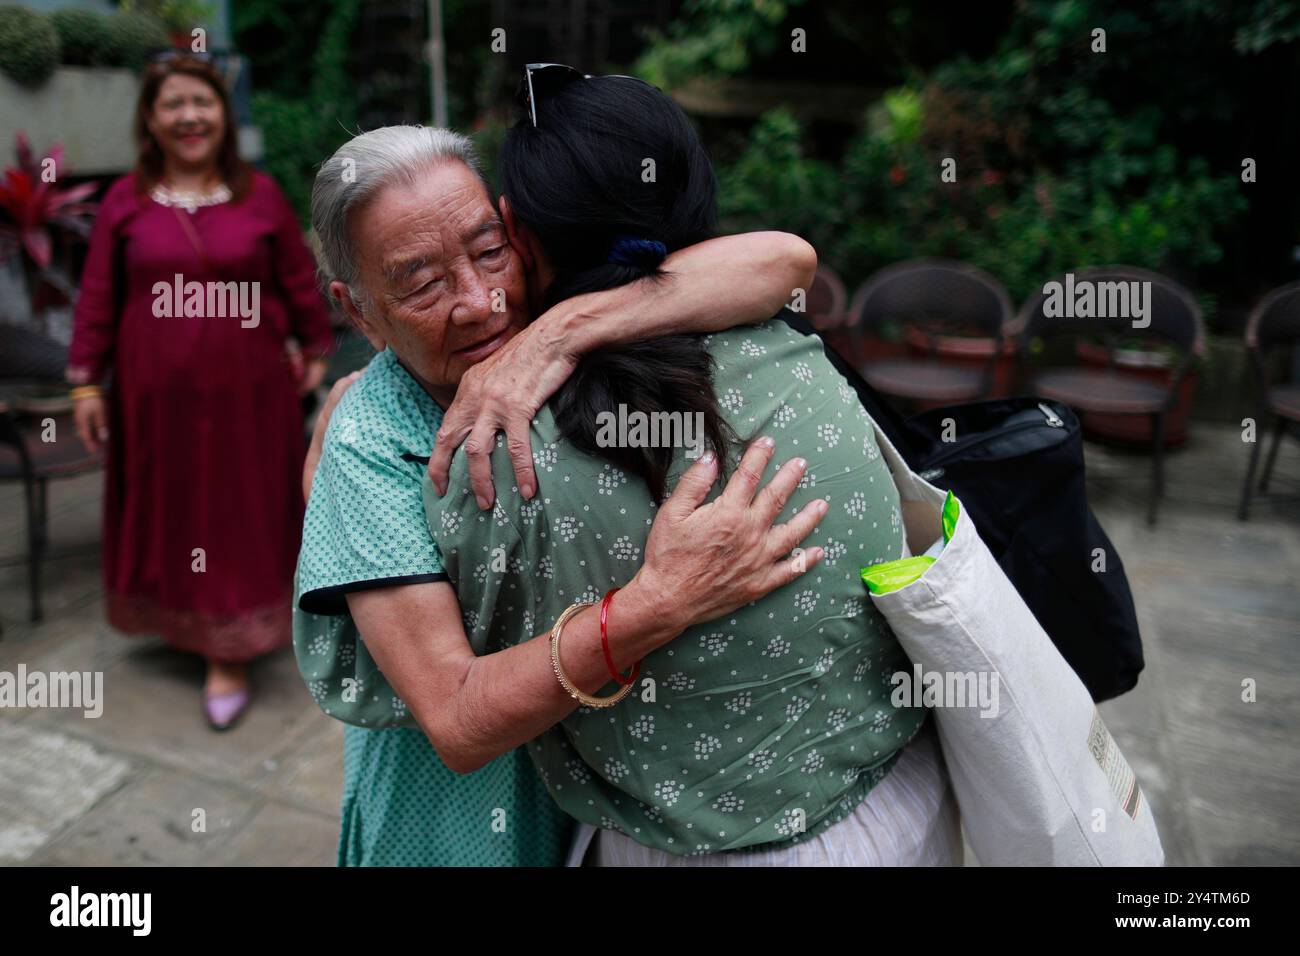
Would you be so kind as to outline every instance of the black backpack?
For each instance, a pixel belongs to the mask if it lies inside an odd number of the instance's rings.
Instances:
[[[1098,703],[1132,690],[1145,663],[1132,594],[1120,557],[1087,503],[1081,425],[1069,406],[1035,397],[992,400],[935,409],[904,420],[832,347],[826,344],[826,355],[856,390],[864,406],[910,466],[928,482],[957,494],[982,538],[1054,644]],[[786,310],[779,317],[805,334],[817,334],[803,318]]]

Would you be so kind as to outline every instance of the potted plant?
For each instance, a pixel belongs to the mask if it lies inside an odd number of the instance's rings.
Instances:
[[[71,282],[54,267],[54,238],[57,233],[88,237],[98,204],[86,201],[98,188],[96,182],[62,187],[62,148],[56,144],[45,157],[35,157],[25,134],[19,132],[16,137],[16,166],[5,169],[0,188],[0,262],[17,262],[33,325],[51,299],[70,298]]]
[[[170,45],[176,49],[192,49],[193,39],[192,32],[193,28],[211,20],[214,14],[212,5],[201,0],[121,0],[120,9],[122,13],[144,15],[162,24],[166,30]]]

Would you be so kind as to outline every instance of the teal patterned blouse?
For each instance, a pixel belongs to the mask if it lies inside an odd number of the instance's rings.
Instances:
[[[516,748],[471,774],[459,775],[446,767],[371,657],[348,610],[346,595],[359,590],[446,580],[440,554],[429,535],[422,505],[421,479],[443,413],[387,349],[373,359],[362,376],[345,394],[332,415],[308,504],[295,585],[294,648],[300,672],[314,700],[331,717],[346,722],[339,864],[354,866],[562,866],[573,824],[549,799],[522,748]]]
[[[677,855],[734,850],[803,840],[848,815],[884,775],[923,722],[924,709],[897,709],[890,703],[890,674],[911,666],[890,630],[869,602],[859,576],[860,568],[902,556],[903,532],[896,489],[874,440],[872,424],[852,389],[826,359],[820,340],[773,321],[704,338],[717,366],[714,385],[726,418],[742,439],[771,435],[777,443],[768,478],[789,458],[804,457],[810,464],[781,521],[820,496],[829,500],[830,511],[804,546],[822,545],[827,557],[803,577],[730,615],[693,627],[643,660],[637,690],[611,709],[581,708],[527,745],[529,753],[555,802],[571,816]],[[607,589],[626,584],[640,566],[656,507],[642,481],[576,449],[561,435],[548,408],[534,419],[531,438],[540,492],[530,503],[519,497],[507,454],[491,456],[498,499],[491,513],[480,512],[470,488],[465,454],[455,455],[447,497],[440,498],[424,483],[428,524],[461,603],[467,633],[477,652],[492,652],[545,632],[571,602],[598,601]],[[680,447],[670,477],[670,489],[689,462]],[[611,608],[611,632],[617,635],[617,596]],[[729,451],[729,475],[744,448]]]

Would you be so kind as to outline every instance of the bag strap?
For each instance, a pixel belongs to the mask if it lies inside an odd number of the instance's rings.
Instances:
[[[185,234],[206,268],[212,272],[212,264],[202,240],[190,219],[188,215],[175,206],[170,206]]]

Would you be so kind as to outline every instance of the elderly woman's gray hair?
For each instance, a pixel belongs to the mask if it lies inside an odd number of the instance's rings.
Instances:
[[[482,173],[473,145],[467,137],[447,129],[412,125],[398,125],[376,129],[359,135],[348,141],[323,163],[315,180],[312,196],[312,224],[320,244],[320,266],[326,283],[333,280],[342,281],[348,288],[354,303],[361,309],[370,299],[357,284],[357,268],[348,226],[350,213],[393,182],[411,183],[417,172],[448,160],[462,162],[481,177]]]

